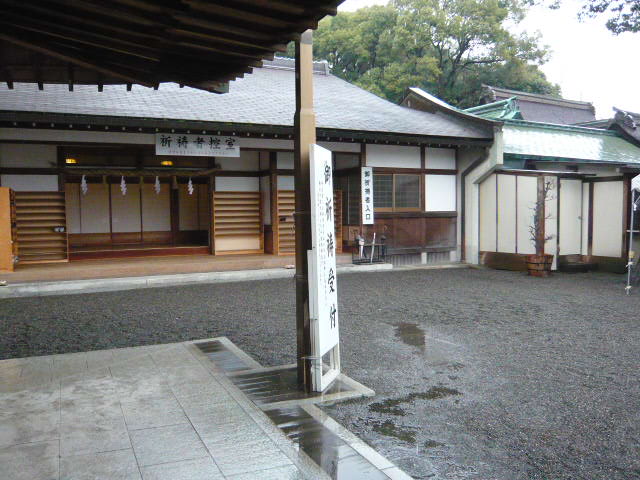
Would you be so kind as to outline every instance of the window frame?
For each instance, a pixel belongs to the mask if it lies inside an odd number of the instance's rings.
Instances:
[[[385,172],[376,173],[375,168],[373,172],[374,177],[379,175],[384,176],[392,176],[392,207],[375,207],[375,189],[374,192],[374,212],[385,213],[395,213],[418,212],[423,211],[424,181],[424,175],[418,173],[408,172]],[[415,175],[419,179],[418,192],[418,206],[414,207],[396,207],[396,175]]]

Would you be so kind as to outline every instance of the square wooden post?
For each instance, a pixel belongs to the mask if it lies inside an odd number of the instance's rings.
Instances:
[[[294,157],[295,179],[295,212],[294,217],[295,227],[296,293],[297,371],[298,382],[310,391],[312,385],[311,374],[311,364],[308,358],[311,354],[311,339],[309,309],[309,292],[307,251],[311,249],[310,182],[310,145],[316,143],[316,127],[313,106],[313,71],[312,32],[308,29],[296,43],[295,65],[296,83],[296,110],[294,120]]]

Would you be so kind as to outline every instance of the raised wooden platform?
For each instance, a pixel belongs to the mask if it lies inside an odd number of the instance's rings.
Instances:
[[[122,258],[164,256],[189,255],[207,255],[209,252],[209,246],[195,246],[191,245],[185,246],[155,245],[123,245],[118,246],[82,247],[83,248],[72,249],[69,253],[70,260],[104,259]]]

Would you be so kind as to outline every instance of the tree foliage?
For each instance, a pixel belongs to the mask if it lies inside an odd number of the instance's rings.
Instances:
[[[518,21],[524,15],[524,7],[520,0],[392,0],[389,5],[366,7],[353,12],[343,12],[322,21],[314,35],[314,54],[317,59],[327,59],[334,74],[392,101],[399,102],[408,87],[418,86],[451,103],[463,107],[477,104],[483,83],[517,90],[559,95],[559,87],[548,82],[538,67],[547,59],[547,50],[540,45],[538,36],[516,35],[510,32],[507,25]]]
[[[609,17],[606,22],[606,27],[616,35],[625,32],[640,32],[640,0],[589,0],[584,4],[579,17],[595,17],[607,13]]]

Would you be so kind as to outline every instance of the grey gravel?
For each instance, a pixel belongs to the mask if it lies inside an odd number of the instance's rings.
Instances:
[[[331,415],[416,478],[453,479],[640,479],[640,289],[625,297],[623,276],[609,274],[556,274],[548,279],[534,279],[520,273],[468,269],[464,270],[410,270],[340,276],[342,363],[346,373],[376,391],[376,397],[326,407]],[[266,366],[294,362],[294,285],[292,279],[49,297],[0,300],[0,358],[6,358],[179,341],[225,335]]]

